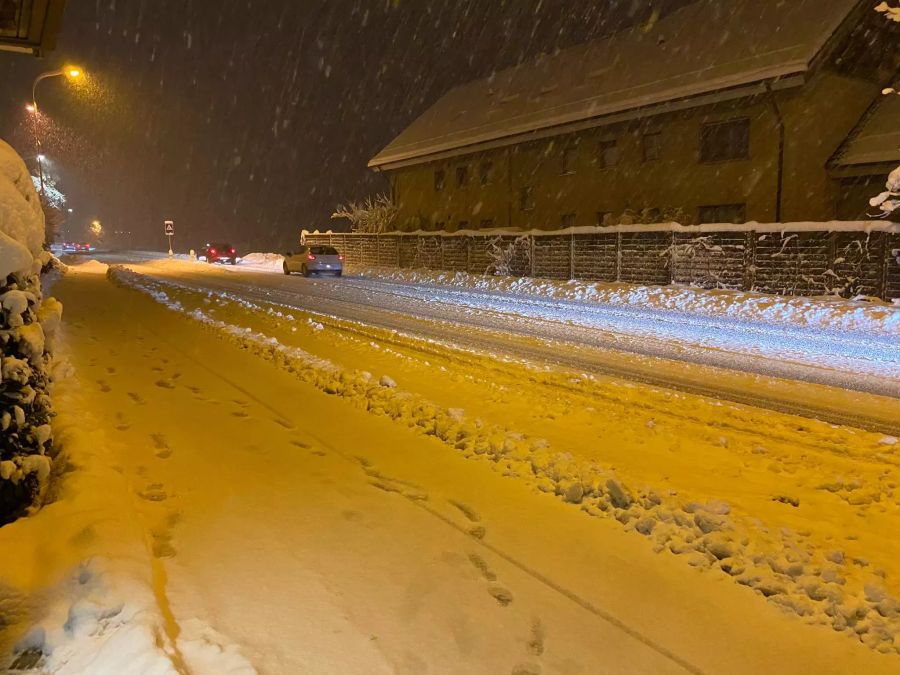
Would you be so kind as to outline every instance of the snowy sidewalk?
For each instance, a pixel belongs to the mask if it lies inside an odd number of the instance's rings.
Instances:
[[[594,518],[465,458],[443,444],[322,393],[263,360],[224,341],[140,294],[108,283],[99,264],[79,266],[55,289],[66,306],[67,338],[77,378],[60,388],[81,388],[74,400],[63,397],[61,415],[70,419],[85,405],[97,426],[92,437],[106,448],[94,461],[111,460],[131,492],[136,525],[150,552],[144,573],[164,629],[176,648],[170,657],[191,672],[238,672],[244,656],[263,673],[797,673],[895,672],[897,658],[880,655],[827,628],[804,625],[742,587],[653,553],[649,541],[622,531],[616,523]],[[17,529],[38,528],[67,504],[65,490],[60,501]],[[111,550],[111,576],[123,558]],[[110,496],[109,509],[123,509],[123,500]],[[84,470],[76,455],[72,482]]]

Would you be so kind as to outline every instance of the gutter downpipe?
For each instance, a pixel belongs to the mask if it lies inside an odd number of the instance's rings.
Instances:
[[[773,92],[769,81],[765,81],[764,84],[768,97],[770,105],[775,115],[779,138],[778,149],[777,178],[774,222],[781,222],[782,218],[783,181],[784,173],[784,161],[786,138],[784,119]]]

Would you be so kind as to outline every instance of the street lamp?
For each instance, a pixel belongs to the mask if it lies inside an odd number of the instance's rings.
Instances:
[[[81,68],[73,65],[68,65],[59,69],[45,72],[38,75],[33,82],[32,93],[32,101],[30,105],[25,105],[28,112],[35,116],[34,125],[35,142],[37,154],[41,193],[43,196],[44,190],[43,156],[40,152],[40,140],[38,135],[37,122],[38,108],[36,100],[36,89],[39,82],[45,79],[61,76],[65,77],[71,81],[77,80],[83,76],[83,72]]]

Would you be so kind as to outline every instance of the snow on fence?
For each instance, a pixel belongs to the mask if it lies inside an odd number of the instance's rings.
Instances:
[[[787,295],[875,296],[888,300],[900,297],[900,225],[882,222],[805,223],[683,226],[678,224],[638,225],[544,231],[514,232],[504,230],[447,232],[336,233],[302,232],[306,244],[331,244],[342,251],[349,265],[421,269],[548,278],[658,285],[679,284],[699,287],[757,291]]]

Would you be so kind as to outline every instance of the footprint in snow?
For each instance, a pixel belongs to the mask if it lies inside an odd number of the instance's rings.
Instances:
[[[449,503],[460,511],[466,518],[472,522],[480,522],[481,519],[476,510],[464,503],[453,499],[448,500]]]
[[[471,563],[482,575],[487,581],[492,582],[496,581],[497,577],[495,572],[491,569],[486,561],[480,556],[477,554],[473,553],[468,556]]]
[[[507,606],[513,602],[513,595],[508,589],[501,585],[493,582],[488,589],[489,594],[502,606]]]
[[[144,399],[138,394],[134,392],[128,392],[128,396],[132,399],[135,404],[142,405],[146,403]]]
[[[545,647],[545,632],[542,623],[539,618],[535,618],[532,622],[531,631],[527,646],[530,654],[534,656],[540,656],[543,654]]]
[[[169,446],[166,437],[162,434],[157,433],[151,435],[151,439],[153,442],[154,447],[156,451],[155,456],[161,459],[168,459],[174,453]]]
[[[154,383],[158,387],[171,390],[175,388],[175,384],[169,380],[161,379]]]
[[[100,390],[104,393],[108,393],[112,391],[112,390],[108,383],[104,380],[97,380],[97,384],[99,385]]]
[[[539,664],[533,663],[520,663],[515,666],[511,672],[511,675],[542,675],[542,668]]]
[[[238,411],[231,412],[231,416],[238,418],[248,418],[249,414],[246,412],[242,410]]]
[[[277,424],[288,430],[292,430],[295,428],[293,424],[286,420],[280,418],[276,418],[272,420]]]
[[[115,367],[114,367],[111,366],[106,368],[106,372],[111,375],[116,373],[117,372]]]
[[[144,490],[138,493],[139,497],[147,501],[160,502],[168,499],[168,495],[164,489],[162,484],[156,483],[147,486]]]
[[[294,446],[304,449],[308,449],[311,447],[310,444],[300,440],[295,439],[290,441]]]

